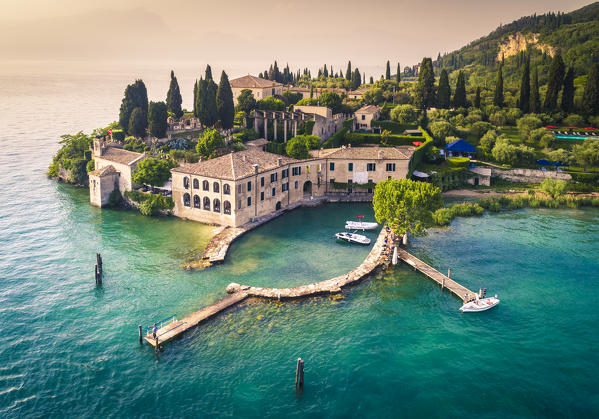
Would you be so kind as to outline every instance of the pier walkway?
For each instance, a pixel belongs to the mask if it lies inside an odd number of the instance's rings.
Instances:
[[[409,253],[404,249],[400,247],[398,250],[398,258],[402,260],[406,263],[436,282],[443,287],[446,288],[465,302],[475,299],[475,293],[456,282],[433,268],[424,262]]]

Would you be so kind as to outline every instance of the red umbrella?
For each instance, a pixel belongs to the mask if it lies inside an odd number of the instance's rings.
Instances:
[[[356,218],[361,219],[365,218],[364,217],[364,215],[357,215]]]
[[[418,147],[419,146],[420,146],[424,143],[420,142],[413,142],[413,145]]]
[[[546,128],[551,129],[556,129],[559,127],[555,126],[546,126]]]
[[[586,127],[583,129],[588,130],[595,130],[598,128],[590,127]]]
[[[568,126],[570,127],[564,127],[567,129],[579,129],[576,127]]]

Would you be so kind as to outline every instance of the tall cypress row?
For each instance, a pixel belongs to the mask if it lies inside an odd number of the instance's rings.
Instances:
[[[530,110],[530,61],[528,58],[525,63],[521,79],[520,91],[520,95],[519,106],[523,113],[528,113]]]
[[[567,71],[564,79],[563,86],[561,105],[562,110],[567,113],[572,112],[574,105],[574,96],[575,92],[574,83],[574,73],[572,68],[570,66]]]
[[[458,108],[467,106],[466,92],[465,81],[465,77],[463,71],[458,72],[458,77],[456,86],[456,90],[454,96],[454,107]]]
[[[599,64],[597,63],[592,64],[592,65],[586,80],[583,96],[582,106],[584,113],[588,116],[594,116],[599,115]]]
[[[558,95],[563,83],[565,68],[565,66],[560,52],[557,52],[552,61],[550,67],[548,79],[547,90],[544,102],[544,107],[549,110],[555,110],[557,107]]]
[[[183,114],[181,106],[182,102],[182,98],[180,92],[180,90],[177,79],[175,76],[173,71],[171,71],[171,79],[167,95],[166,102],[168,112],[172,113],[177,117],[175,118],[180,118]]]
[[[438,108],[447,109],[450,107],[451,89],[449,83],[447,71],[443,69],[440,74],[436,105]]]
[[[539,89],[538,80],[538,69],[536,66],[532,73],[531,80],[531,85],[529,105],[529,109],[531,113],[539,113],[541,108]]]
[[[220,81],[218,87],[216,101],[217,109],[222,128],[229,129],[233,127],[234,115],[234,106],[232,90],[226,73],[222,70]]]
[[[199,116],[198,111],[197,103],[198,93],[198,80],[196,79],[194,84],[193,97],[193,113],[196,118]]]
[[[493,100],[494,105],[499,107],[503,107],[504,103],[503,80],[502,69],[503,65],[501,64],[500,63],[498,70],[496,80],[494,96],[494,102]]]

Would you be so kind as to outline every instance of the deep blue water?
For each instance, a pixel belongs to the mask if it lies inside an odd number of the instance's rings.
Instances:
[[[173,314],[183,316],[224,296],[229,281],[266,286],[289,286],[326,279],[347,271],[361,262],[369,249],[335,243],[332,234],[355,213],[371,214],[366,206],[335,205],[294,211],[246,235],[232,247],[227,263],[201,272],[185,272],[180,266],[200,254],[213,228],[175,219],[146,218],[131,212],[101,210],[89,206],[87,192],[50,181],[44,175],[60,133],[91,129],[116,118],[121,91],[138,74],[36,74],[0,74],[0,138],[6,151],[0,154],[0,182],[3,186],[0,213],[0,417],[238,416],[243,417],[445,417],[599,416],[598,293],[599,280],[599,211],[595,210],[524,210],[455,220],[449,229],[435,230],[411,243],[412,252],[472,289],[486,287],[503,301],[497,308],[484,313],[460,314],[459,301],[419,274],[402,265],[345,292],[342,301],[324,297],[297,303],[254,303],[232,311],[193,330],[155,356],[149,346],[137,343],[137,326]],[[295,362],[298,356],[306,360],[305,389],[300,396],[294,392]],[[104,286],[97,289],[93,282],[93,266],[98,250],[106,262]],[[169,80],[165,78],[150,89],[150,99],[159,99]]]

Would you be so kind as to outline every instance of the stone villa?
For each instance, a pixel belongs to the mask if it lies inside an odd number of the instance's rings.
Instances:
[[[283,84],[274,81],[268,80],[253,76],[247,75],[230,81],[230,85],[232,90],[235,105],[237,105],[237,99],[243,89],[247,89],[251,90],[254,97],[257,101],[270,96],[280,96],[283,92]]]

